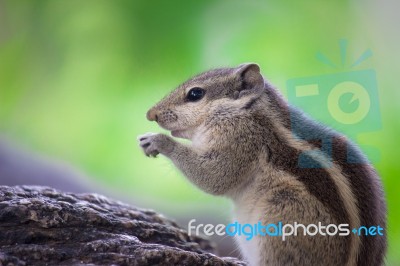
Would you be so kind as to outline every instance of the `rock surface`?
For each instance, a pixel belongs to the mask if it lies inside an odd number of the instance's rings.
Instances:
[[[18,186],[14,187],[0,186],[0,265],[245,265],[245,263],[233,258],[222,258],[212,254],[214,249],[209,241],[198,237],[189,236],[186,231],[180,228],[172,221],[153,211],[139,209],[107,198],[96,194],[80,194],[64,193],[47,187],[27,186]]]

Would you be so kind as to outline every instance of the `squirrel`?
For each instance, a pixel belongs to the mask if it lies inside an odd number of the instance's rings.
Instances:
[[[284,241],[278,237],[258,236],[248,241],[242,236],[237,236],[236,240],[245,259],[251,265],[383,265],[387,243],[385,234],[372,236],[350,232],[353,228],[379,226],[386,231],[386,206],[383,189],[379,176],[358,147],[343,135],[306,116],[302,111],[291,106],[260,72],[260,67],[253,62],[230,68],[219,68],[202,73],[184,82],[147,112],[147,119],[170,131],[172,136],[191,140],[191,144],[183,144],[164,134],[148,133],[138,137],[141,147],[147,156],[157,157],[158,153],[168,157],[192,183],[205,192],[230,198],[234,202],[234,218],[241,223],[255,224],[260,221],[264,224],[274,223],[329,224],[349,224],[349,234],[343,236],[303,235],[302,231]],[[319,140],[331,140],[331,150],[321,149]],[[299,163],[299,157],[313,166],[308,167]],[[295,124],[299,129],[295,132],[290,128]]]

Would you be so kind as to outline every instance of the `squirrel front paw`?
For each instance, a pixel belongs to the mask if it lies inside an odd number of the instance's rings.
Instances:
[[[166,154],[172,151],[174,147],[174,141],[169,137],[163,134],[153,133],[147,133],[143,135],[142,135],[137,138],[139,142],[141,147],[146,155],[147,156],[149,156],[156,157],[159,153]]]

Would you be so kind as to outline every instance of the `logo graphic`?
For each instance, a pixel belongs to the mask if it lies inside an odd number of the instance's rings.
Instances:
[[[339,44],[341,57],[341,69],[323,54],[319,52],[316,57],[320,61],[339,70],[338,72],[330,74],[290,79],[287,82],[287,87],[288,99],[291,104],[303,110],[312,117],[344,133],[355,141],[360,133],[376,131],[381,129],[380,113],[376,74],[373,69],[357,70],[352,70],[373,55],[371,50],[366,50],[353,64],[346,64],[347,40],[340,40]],[[296,119],[297,113],[292,111],[291,116],[292,133],[306,140],[316,140],[321,141],[321,148],[326,154],[331,155],[332,145],[332,139],[314,136],[309,132],[304,132],[304,125]],[[363,150],[372,161],[378,161],[379,156],[379,152],[376,148],[369,146],[361,146]],[[300,156],[299,161],[299,165],[306,168],[315,167],[306,163],[301,163],[309,161]],[[348,163],[361,163],[356,161],[354,156],[348,155]]]
[[[266,237],[279,237],[284,242],[289,236],[300,236],[300,235],[313,237],[317,235],[326,236],[347,236],[351,234],[351,232],[355,235],[363,236],[378,237],[384,235],[384,229],[378,225],[376,226],[361,226],[358,228],[354,228],[350,231],[349,224],[338,224],[340,225],[331,224],[325,225],[320,222],[306,225],[297,222],[291,223],[284,223],[280,221],[276,223],[271,223],[265,224],[260,221],[256,223],[252,224],[247,223],[243,224],[235,221],[227,225],[223,224],[218,224],[215,226],[211,224],[202,224],[194,225],[197,219],[191,219],[188,224],[188,234],[192,236],[193,232],[196,236],[203,234],[207,236],[211,236],[215,234],[221,236],[243,236],[248,242],[257,236]]]

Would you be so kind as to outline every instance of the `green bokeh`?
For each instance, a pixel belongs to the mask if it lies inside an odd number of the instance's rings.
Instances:
[[[397,162],[400,155],[396,140],[400,133],[398,80],[400,36],[398,29],[397,8],[384,1],[310,1],[301,4],[297,1],[95,1],[0,1],[0,131],[18,140],[31,148],[53,157],[68,161],[102,183],[128,196],[133,195],[159,210],[176,215],[191,216],[187,212],[195,207],[227,218],[230,205],[227,200],[206,195],[190,185],[165,158],[149,159],[143,155],[136,142],[136,136],[148,132],[161,132],[156,124],[145,120],[146,110],[176,86],[192,75],[213,67],[233,65],[251,61],[259,63],[265,76],[286,94],[286,81],[292,78],[328,74],[333,70],[315,59],[315,53],[321,52],[340,62],[338,40],[344,38],[349,41],[348,59],[353,62],[368,47],[375,54],[362,64],[360,69],[374,69],[377,76],[382,129],[359,136],[358,142],[379,148],[381,160],[375,164],[384,182],[389,208],[389,240],[388,265],[400,265],[400,255],[400,215],[396,207],[399,202],[400,169]]]

